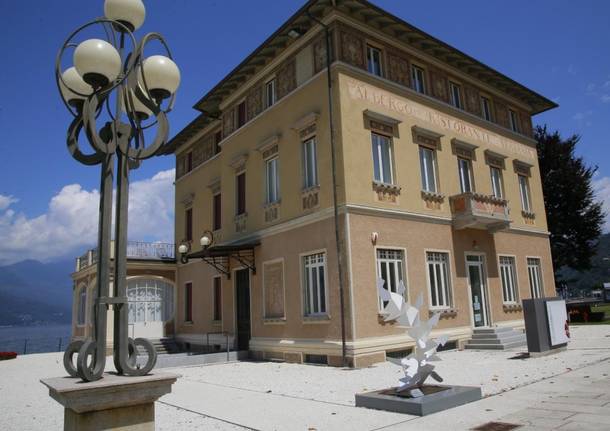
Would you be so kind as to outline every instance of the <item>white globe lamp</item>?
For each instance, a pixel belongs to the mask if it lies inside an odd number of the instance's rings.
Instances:
[[[74,63],[76,70],[86,83],[97,89],[104,87],[117,78],[121,70],[121,57],[115,48],[109,43],[100,39],[89,39],[79,44],[74,52]]]
[[[145,6],[141,0],[106,0],[104,4],[104,13],[106,18],[120,23],[127,27],[130,31],[134,31],[141,27],[145,19],[146,13]],[[121,32],[125,29],[115,28]]]
[[[75,107],[79,107],[86,98],[89,95],[93,93],[93,88],[85,82],[74,67],[70,67],[63,72],[59,81],[60,90],[63,98],[68,104]]]
[[[142,68],[139,72],[140,74],[139,79],[142,86],[146,85],[151,95],[159,102],[163,99],[170,97],[176,91],[179,86],[181,77],[179,69],[175,63],[168,57],[160,55],[154,55],[147,58],[143,61]]]

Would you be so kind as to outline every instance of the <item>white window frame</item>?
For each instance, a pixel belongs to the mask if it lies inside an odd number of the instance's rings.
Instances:
[[[481,104],[481,110],[483,118],[487,121],[493,121],[492,107],[490,98],[486,96],[480,96]]]
[[[523,211],[528,212],[532,211],[531,199],[529,183],[529,179],[526,175],[518,174],[519,192],[520,192],[521,204]]]
[[[475,192],[475,187],[474,185],[472,169],[473,169],[472,162],[469,158],[458,157],[458,170],[460,189],[461,193]],[[462,168],[463,164],[468,167],[468,178],[469,190],[466,190],[466,180],[465,182],[464,172]]]
[[[317,163],[317,142],[315,136],[302,141],[302,158],[303,180],[303,188],[307,189],[315,187],[319,185]],[[313,166],[310,166],[310,162],[312,162]]]
[[[375,256],[376,270],[377,278],[381,278],[381,272],[382,265],[386,265],[386,273],[388,273],[390,264],[394,262],[394,274],[395,286],[389,285],[389,283],[384,284],[384,288],[392,292],[396,293],[400,281],[402,281],[405,287],[405,291],[404,295],[405,301],[408,301],[409,296],[408,292],[407,261],[407,253],[405,248],[386,246],[377,246],[374,248]],[[379,253],[386,251],[396,253],[400,253],[400,257],[398,258],[379,257]],[[379,311],[381,311],[383,306],[381,299],[379,298],[378,303]],[[400,263],[402,274],[400,274],[397,263]],[[398,277],[402,275],[402,278]]]
[[[301,280],[301,286],[303,302],[302,312],[304,317],[308,317],[329,316],[329,306],[328,299],[329,295],[328,288],[327,253],[325,249],[300,254]],[[312,292],[309,290],[313,288],[311,278],[314,272],[314,268],[318,280],[320,280],[319,273],[321,267],[324,271],[324,275],[322,279],[324,284],[324,290],[323,294],[324,304],[324,311],[320,306],[322,297],[320,294],[320,289],[318,289],[315,295],[318,301],[319,310],[313,311],[314,305]],[[323,256],[323,261],[308,263],[308,259],[316,256]]]
[[[451,253],[446,250],[440,250],[424,249],[425,267],[429,304],[429,308],[432,310],[444,310],[452,308],[453,304],[453,287],[451,269]],[[444,276],[445,277],[440,286],[443,299],[442,304],[438,301],[439,295],[438,286],[436,286],[436,291],[437,305],[433,304],[432,297],[432,281],[430,277],[430,267],[431,263],[435,267],[434,271],[435,281],[438,274],[436,268],[438,265],[442,271],[442,267],[441,262],[431,261],[428,254],[438,254],[446,256]]]
[[[413,90],[424,95],[426,92],[425,71],[423,67],[413,64],[411,66],[411,77]]]
[[[419,148],[420,166],[422,186],[422,190],[429,193],[438,193],[437,166],[437,161],[436,150],[425,146],[420,145]],[[424,158],[423,154],[427,151],[431,153],[431,166],[432,172],[430,177],[429,167],[424,163]],[[432,179],[432,184],[428,184],[431,177]]]
[[[492,188],[492,192],[493,196],[500,199],[504,199],[504,195],[503,178],[502,169],[496,166],[490,165],[490,176]],[[497,178],[494,177],[494,172],[497,172]]]
[[[277,99],[276,84],[276,78],[274,77],[268,80],[265,84],[265,107],[268,108],[272,106],[276,103]]]
[[[516,264],[517,260],[515,255],[498,255],[498,270],[499,272],[502,290],[503,304],[516,304],[519,300],[519,287]]]
[[[528,272],[528,278],[531,298],[543,298],[544,296],[543,276],[542,271],[542,261],[541,257],[537,256],[526,256],[526,260]],[[530,262],[532,261],[536,261],[536,263]]]
[[[389,137],[385,135],[374,132],[371,132],[371,142],[373,157],[373,173],[374,181],[383,184],[394,184],[394,170],[393,166],[394,162],[393,157],[393,140]],[[375,136],[378,139],[385,140],[387,143],[389,170],[389,174],[390,178],[385,178],[384,169],[385,168],[382,155],[382,146],[380,143],[376,143]],[[379,178],[376,178],[375,173],[375,154],[377,155]]]
[[[383,77],[382,50],[374,46],[367,44],[367,71],[372,74],[376,76]],[[373,56],[376,52],[378,56],[378,64],[379,68],[378,73],[374,73],[376,72],[370,68],[371,63],[369,58],[373,59]]]
[[[279,166],[279,156],[276,155],[265,160],[265,202],[268,204],[278,203],[280,200],[280,189]],[[273,176],[273,178],[269,177]]]
[[[519,133],[518,116],[517,112],[515,110],[508,108],[509,114],[509,119],[510,129],[514,132],[515,132]]]
[[[76,325],[80,327],[85,326],[87,319],[87,301],[88,297],[87,290],[87,285],[81,285],[78,290],[77,314]]]
[[[461,95],[461,86],[453,81],[449,81],[450,99],[453,106],[458,109],[463,109]]]

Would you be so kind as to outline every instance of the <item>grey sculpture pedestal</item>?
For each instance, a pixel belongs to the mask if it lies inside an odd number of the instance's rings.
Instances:
[[[423,389],[425,395],[421,397],[415,398],[395,395],[394,389],[387,389],[370,392],[362,394],[356,394],[355,398],[357,407],[363,407],[400,413],[422,416],[449,409],[461,405],[482,399],[482,393],[479,387],[450,386],[440,385],[425,385]]]
[[[61,377],[40,380],[43,384],[49,388],[49,395],[64,407],[64,431],[70,431],[111,430],[154,431],[155,427],[154,403],[162,396],[171,392],[171,387],[180,375],[169,373],[156,373],[138,377],[128,377],[105,373],[102,379],[92,382],[84,382],[77,378]]]

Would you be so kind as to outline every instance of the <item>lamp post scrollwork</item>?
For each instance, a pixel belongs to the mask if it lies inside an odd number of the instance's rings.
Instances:
[[[113,360],[119,374],[133,376],[146,375],[156,364],[156,352],[151,342],[143,338],[132,339],[128,335],[128,303],[126,291],[126,270],[129,175],[130,171],[139,167],[143,160],[166,153],[169,130],[167,115],[173,107],[176,91],[180,82],[180,72],[163,37],[157,33],[147,33],[138,43],[133,32],[143,24],[146,11],[141,0],[105,0],[104,16],[82,26],[72,33],[63,44],[56,59],[55,76],[62,100],[74,118],[68,129],[67,140],[68,149],[73,158],[86,165],[101,165],[96,292],[93,308],[92,333],[86,340],[74,341],[68,345],[64,355],[64,367],[70,375],[88,381],[99,380],[103,375],[106,359],[107,326],[108,308],[114,308]],[[111,232],[113,221],[113,189],[116,185],[114,227],[114,265],[111,277]],[[145,57],[144,49],[152,43],[159,45],[165,54]],[[97,28],[103,38],[85,40],[77,44],[78,37]],[[72,50],[74,66],[63,69],[66,55]],[[89,148],[85,150],[79,138],[85,136]],[[146,361],[138,357],[142,350],[146,352]],[[111,279],[114,286],[114,292],[110,292]]]

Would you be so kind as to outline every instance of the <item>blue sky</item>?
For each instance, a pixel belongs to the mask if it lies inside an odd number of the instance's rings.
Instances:
[[[545,123],[566,135],[577,133],[583,137],[578,152],[589,162],[599,166],[597,185],[601,197],[610,200],[610,153],[605,142],[610,134],[610,58],[607,47],[610,36],[610,2],[589,0],[576,2],[565,0],[499,2],[478,0],[460,2],[436,0],[435,4],[385,0],[375,0],[374,3],[557,102],[560,108],[533,118],[535,123]],[[8,229],[33,229],[27,223],[41,218],[36,227],[43,230],[54,210],[56,220],[75,211],[58,206],[61,200],[67,201],[84,194],[87,201],[95,201],[94,190],[98,188],[98,169],[81,165],[71,158],[65,149],[65,137],[70,118],[59,99],[53,77],[54,58],[65,37],[77,26],[103,14],[103,0],[70,0],[54,1],[22,0],[18,2],[0,1],[0,14],[3,18],[0,34],[3,45],[3,66],[0,73],[0,131],[0,241],[6,241]],[[182,81],[175,110],[171,115],[172,135],[194,118],[193,104],[302,5],[304,0],[214,1],[174,0],[170,1],[147,1],[147,18],[140,32],[157,31],[165,36],[182,71]],[[147,161],[131,178],[145,189],[158,172],[173,169],[174,158],[170,156]],[[171,208],[167,208],[162,218],[172,217]],[[13,233],[11,240],[30,239]],[[65,186],[74,186],[66,193]]]

